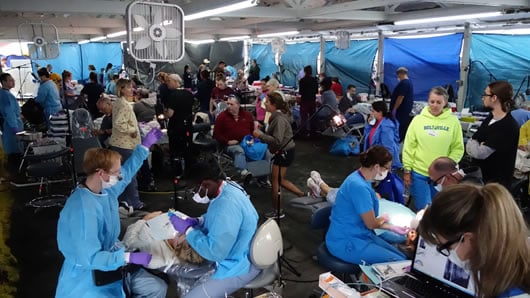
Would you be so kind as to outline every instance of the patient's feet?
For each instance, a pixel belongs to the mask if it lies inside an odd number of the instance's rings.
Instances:
[[[315,171],[311,171],[310,174],[310,176],[312,179],[316,184],[316,185],[320,186],[323,181],[319,172]]]
[[[310,190],[310,196],[315,197],[320,197],[320,192],[321,190],[319,185],[315,182],[313,178],[308,178],[307,181],[307,185]]]

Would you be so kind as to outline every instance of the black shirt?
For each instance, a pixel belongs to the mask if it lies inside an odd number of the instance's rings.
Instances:
[[[477,132],[473,135],[473,139],[495,150],[489,157],[483,160],[475,160],[475,163],[481,168],[483,179],[485,183],[492,182],[499,182],[509,189],[510,188],[513,175],[519,136],[519,128],[516,122],[509,112],[505,117],[488,126],[492,119],[492,115],[488,116],[482,123]]]
[[[180,133],[185,132],[188,127],[191,127],[192,109],[194,98],[192,94],[188,91],[183,89],[178,89],[176,90],[170,90],[166,107],[174,111],[173,116],[169,119],[168,128],[168,133]]]
[[[158,95],[160,100],[164,106],[167,106],[167,102],[170,92],[169,87],[168,89],[167,85],[162,83],[162,84],[159,85],[158,90]]]
[[[197,86],[197,91],[196,96],[200,103],[200,110],[204,112],[209,110],[209,104],[211,96],[211,93],[214,87],[215,87],[215,83],[211,80],[208,77],[207,79],[200,81]]]
[[[185,72],[183,74],[183,82],[184,88],[192,88],[192,77],[191,73]]]
[[[316,95],[318,92],[318,84],[316,78],[309,76],[304,76],[299,82],[299,93],[301,96],[301,101],[304,102],[314,102],[316,99]]]
[[[101,97],[100,96],[104,91],[103,87],[96,83],[90,82],[89,83],[85,85],[81,92],[81,94],[86,94],[87,96],[87,106],[90,113],[93,119],[99,118],[102,114],[99,111],[96,105],[97,100]]]

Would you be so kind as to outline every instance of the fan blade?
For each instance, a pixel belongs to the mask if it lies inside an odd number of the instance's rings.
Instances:
[[[138,26],[144,28],[144,30],[148,29],[149,28],[149,24],[146,19],[142,16],[140,15],[133,15],[133,17],[135,21]]]
[[[165,52],[166,54],[165,48],[163,42],[155,42],[155,47],[159,55],[164,58],[166,57]]]
[[[151,44],[151,40],[149,37],[145,36],[143,36],[136,42],[135,49],[138,50],[144,49],[150,46]]]
[[[154,25],[158,25],[161,26],[162,20],[162,11],[161,9],[157,9],[157,10],[154,16],[153,23]]]
[[[171,39],[175,39],[181,36],[181,32],[178,30],[174,28],[165,28],[166,32],[166,38]]]

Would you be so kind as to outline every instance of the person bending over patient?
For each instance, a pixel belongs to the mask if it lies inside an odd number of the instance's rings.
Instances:
[[[389,224],[387,215],[379,216],[379,201],[371,184],[373,180],[384,179],[392,165],[392,156],[386,148],[377,145],[372,147],[367,151],[360,154],[361,168],[350,174],[341,185],[337,192],[335,204],[333,205],[330,217],[330,226],[326,236],[326,245],[331,254],[344,261],[356,264],[368,263],[369,264],[400,260],[405,260],[406,256],[388,242],[375,234],[374,229],[386,229],[402,235],[407,233],[407,229]]]

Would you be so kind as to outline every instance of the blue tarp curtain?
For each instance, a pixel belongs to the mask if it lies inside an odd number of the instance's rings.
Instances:
[[[278,72],[278,68],[274,60],[274,54],[270,43],[266,44],[253,44],[251,48],[250,55],[250,60],[255,59],[260,68],[260,79],[269,76],[272,78],[272,74]]]
[[[385,38],[384,45],[384,82],[392,91],[397,84],[396,70],[403,65],[409,69],[408,74],[414,88],[414,100],[423,101],[427,101],[429,90],[435,86],[444,86],[451,83],[456,93],[457,90],[456,80],[459,80],[459,63],[463,34],[460,33],[437,37],[406,39],[401,39]]]
[[[356,86],[356,92],[359,93],[374,91],[373,87],[371,87],[371,76],[373,64],[377,50],[378,43],[377,40],[355,40],[350,42],[350,47],[347,49],[337,49],[334,42],[326,42],[325,61],[325,73],[329,76],[338,77],[345,93],[348,84],[352,84]]]
[[[530,74],[530,50],[529,52],[530,39],[530,35],[519,35],[515,36],[505,35],[493,35],[473,34],[472,37],[470,53],[470,65],[468,77],[468,92],[465,107],[469,107],[475,109],[482,107],[482,101],[481,96],[484,90],[491,80],[508,80],[513,86],[515,94],[524,78]],[[522,88],[522,92],[526,91],[526,82]]]
[[[312,66],[314,75],[316,76],[317,58],[320,51],[320,42],[303,42],[305,43],[290,44],[286,44],[285,49],[285,53],[282,54],[281,59],[281,76],[283,84],[289,86],[298,86],[298,75],[301,70],[308,65]]]
[[[60,74],[65,70],[72,72],[72,78],[75,80],[83,80],[88,79],[89,74],[88,69],[88,65],[91,64],[96,67],[97,72],[99,72],[100,68],[105,68],[109,62],[114,65],[113,69],[117,73],[120,69],[123,62],[123,55],[120,43],[89,43],[80,45],[77,43],[62,43],[60,49],[60,54],[58,58],[50,60],[37,60],[33,61],[43,67],[50,63],[53,67],[52,71],[56,73]],[[34,72],[36,73],[36,68],[34,68]]]

